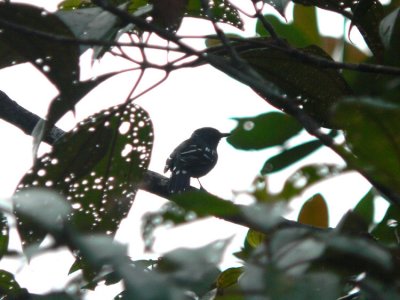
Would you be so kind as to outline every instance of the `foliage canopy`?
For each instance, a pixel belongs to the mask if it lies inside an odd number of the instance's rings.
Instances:
[[[68,283],[64,292],[36,295],[21,287],[10,272],[0,270],[0,292],[3,299],[81,299],[86,289],[95,289],[100,281],[108,285],[123,282],[123,290],[115,299],[203,299],[343,299],[400,299],[398,222],[400,218],[400,124],[400,9],[398,0],[393,0],[384,5],[378,0],[337,1],[293,0],[236,1],[222,0],[65,0],[60,3],[56,12],[49,12],[33,5],[6,1],[0,3],[0,67],[4,68],[27,62],[31,63],[55,85],[59,93],[50,104],[46,120],[37,122],[33,134],[36,148],[51,131],[58,120],[75,106],[85,95],[107,79],[123,72],[138,74],[126,102],[93,115],[52,143],[52,152],[36,159],[33,167],[22,179],[15,194],[13,211],[3,211],[0,216],[0,257],[9,257],[9,218],[15,217],[23,245],[24,255],[31,256],[66,245],[77,258],[70,272],[83,271],[79,279]],[[237,118],[237,125],[228,141],[234,148],[244,151],[278,147],[282,150],[264,162],[249,194],[255,201],[245,207],[199,190],[177,195],[165,194],[165,178],[154,176],[148,168],[154,135],[151,116],[134,101],[167,79],[170,73],[183,68],[195,68],[207,64],[246,85],[277,110],[245,118]],[[150,248],[154,229],[164,224],[182,224],[197,219],[213,216],[245,226],[248,230],[242,249],[234,254],[243,265],[222,270],[218,267],[230,240],[221,240],[197,249],[175,249],[157,260],[132,261],[127,255],[127,248],[112,239],[122,219],[127,215],[138,189],[145,189],[171,201],[158,212],[146,215],[142,234]],[[329,212],[322,194],[316,194],[302,206],[297,222],[284,220],[285,205],[312,185],[350,170],[358,171],[371,183],[371,189],[335,228],[329,228]],[[317,29],[316,8],[341,14],[350,25],[345,35],[357,27],[370,51],[367,55],[344,37],[334,38],[321,35]],[[268,176],[294,164],[322,147],[329,147],[344,159],[346,166],[327,163],[303,166],[287,179],[279,193],[272,193],[267,183]],[[80,55],[92,48],[94,60],[100,60],[107,52],[124,59],[127,67],[86,81],[80,81]],[[178,31],[182,20],[189,17],[200,18],[214,26],[215,34],[195,37],[205,42],[203,50],[195,50]],[[165,76],[143,92],[135,93],[148,69],[162,70]],[[374,200],[377,196],[384,198],[391,204],[380,223],[374,223]],[[258,21],[252,38],[229,33],[229,28],[242,29],[249,17]],[[289,23],[265,13],[274,9],[284,17],[290,3],[294,3],[293,22]],[[151,48],[174,56],[161,64],[151,63]],[[309,140],[293,145],[294,138],[303,131],[309,132]],[[47,250],[39,246],[47,234],[52,236],[53,243]],[[169,42],[163,46],[152,43],[152,35]],[[71,286],[79,286],[78,292],[72,293]],[[7,113],[0,116],[7,120]]]

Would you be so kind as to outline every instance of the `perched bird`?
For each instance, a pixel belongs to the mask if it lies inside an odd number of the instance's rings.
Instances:
[[[171,171],[172,173],[169,183],[168,189],[170,194],[184,192],[190,185],[190,177],[198,178],[205,175],[216,165],[218,157],[217,148],[219,142],[221,138],[229,136],[229,133],[222,133],[215,129],[210,127],[204,127],[194,131],[190,138],[181,143],[171,154],[167,160],[164,172]]]

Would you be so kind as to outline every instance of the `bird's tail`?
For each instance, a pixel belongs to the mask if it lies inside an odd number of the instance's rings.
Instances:
[[[178,173],[172,173],[171,177],[169,181],[168,190],[170,194],[174,194],[183,192],[187,190],[190,186],[190,176],[187,174],[180,172]]]

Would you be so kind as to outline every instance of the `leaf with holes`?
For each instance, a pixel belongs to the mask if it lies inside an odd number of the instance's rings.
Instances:
[[[216,21],[229,24],[243,30],[243,22],[240,17],[238,10],[227,0],[212,0],[214,1],[209,1],[210,5],[210,12]],[[208,16],[206,16],[202,7],[201,1],[195,0],[189,0],[186,11],[186,16],[193,17],[204,18],[208,19]]]
[[[62,43],[53,39],[45,38],[36,34],[32,34],[32,30],[39,31],[51,36],[60,36],[70,38],[75,37],[69,29],[58,17],[40,8],[25,4],[0,3],[0,26],[1,30],[0,39],[0,67],[6,67],[16,63],[30,62],[50,80],[60,91],[67,90],[72,83],[79,79],[79,45],[68,43]]]
[[[234,119],[239,122],[228,138],[228,142],[237,149],[250,150],[257,150],[284,144],[289,139],[300,132],[303,129],[300,123],[290,116],[279,112],[268,112],[254,117],[240,118]]]
[[[147,112],[134,104],[123,104],[106,110],[92,116],[80,123],[78,127],[63,136],[60,141],[55,144],[51,152],[38,159],[33,167],[23,178],[18,188],[20,190],[30,187],[50,187],[64,194],[70,202],[73,209],[71,221],[80,231],[113,234],[130,209],[136,193],[138,184],[141,180],[149,162],[153,138],[152,125]],[[25,246],[43,240],[43,234],[32,231],[25,219],[17,214],[18,220],[18,230]]]
[[[344,78],[337,70],[331,69],[325,69],[318,66],[309,64],[300,59],[276,49],[270,48],[264,48],[245,51],[241,55],[256,71],[268,81],[274,84],[292,99],[295,99],[298,106],[302,108],[324,127],[332,127],[330,120],[330,108],[345,96],[351,94],[351,90]],[[325,59],[332,59],[322,49],[316,46],[310,46],[299,50],[307,55],[311,55]]]

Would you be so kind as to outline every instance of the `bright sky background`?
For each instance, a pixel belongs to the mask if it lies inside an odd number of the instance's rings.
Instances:
[[[233,117],[258,115],[272,108],[250,89],[211,67],[200,67],[174,72],[166,82],[137,101],[144,108],[149,112],[154,125],[155,139],[150,169],[162,173],[166,159],[173,149],[199,127],[211,126],[228,133],[235,125]],[[222,140],[219,147],[219,160],[216,168],[201,180],[204,187],[210,192],[226,199],[233,199],[232,191],[247,190],[266,159],[277,152],[274,150],[247,152],[236,150]],[[0,70],[0,89],[25,108],[43,117],[52,98],[56,95],[57,91],[40,72],[31,66],[24,64]],[[210,219],[170,230],[162,229],[158,233],[152,257],[176,247],[187,246],[201,246],[216,239],[235,236],[228,254],[241,245],[245,234],[244,228],[219,220]],[[0,120],[0,136],[3,141],[0,151],[0,199],[4,200],[11,196],[20,179],[32,164],[31,150],[32,138],[23,134],[19,129]],[[58,253],[39,257],[33,260],[29,266],[18,261],[0,263],[0,267],[17,273],[17,281],[30,291],[39,293],[51,289],[61,289],[66,279],[67,271],[73,261],[72,256]],[[353,207],[369,188],[369,184],[359,175],[352,173],[330,180],[308,190],[301,198],[294,201],[291,206],[294,210],[288,216],[295,219],[302,201],[320,191],[328,201],[331,215],[331,225],[334,226],[345,212]],[[111,79],[88,95],[77,107],[76,119],[70,114],[59,123],[61,128],[70,129],[76,122],[93,113],[123,101],[131,87],[133,78],[131,73]],[[140,192],[127,219],[123,221],[116,237],[119,241],[129,244],[129,254],[135,259],[143,258],[143,246],[140,235],[140,220],[144,213],[157,210],[166,200],[144,192]],[[87,55],[82,61],[83,77],[90,77],[93,73],[115,67],[118,62],[108,57],[92,69]],[[340,27],[332,24],[340,24],[341,17],[327,12],[318,16],[325,21],[323,29],[324,33],[336,36],[341,34]],[[181,30],[182,34],[204,33],[204,28],[212,28],[203,21],[190,19],[184,21]],[[307,159],[307,163],[316,162],[342,162],[330,149],[324,149]],[[284,181],[299,165],[294,168],[269,177],[271,186],[278,191]],[[29,2],[53,10],[58,1],[41,0]],[[245,35],[252,35],[254,31],[254,22],[247,23]],[[115,295],[115,290],[108,296],[104,296],[105,289],[99,288],[103,299],[108,299]],[[353,28],[352,41],[360,41],[359,33]],[[158,74],[151,73],[145,82],[151,83]],[[12,246],[18,245],[18,238],[13,234]],[[235,260],[228,257],[225,264],[231,266]],[[97,292],[87,299],[98,299]],[[42,268],[45,261],[47,268]]]

